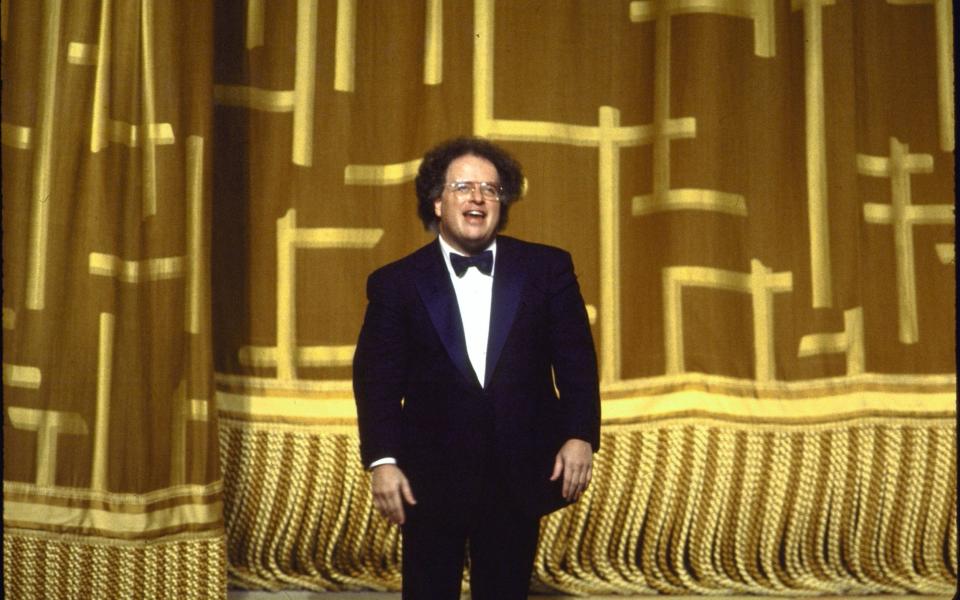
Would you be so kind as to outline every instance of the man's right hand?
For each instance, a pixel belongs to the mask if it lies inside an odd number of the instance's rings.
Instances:
[[[374,505],[377,509],[389,522],[400,525],[405,522],[404,501],[412,505],[416,503],[411,487],[406,477],[398,466],[393,464],[383,464],[373,468],[371,472],[371,484]]]

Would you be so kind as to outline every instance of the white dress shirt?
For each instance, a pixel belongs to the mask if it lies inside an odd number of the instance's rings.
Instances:
[[[451,253],[460,254],[443,239],[442,235],[437,235],[447,271],[453,285],[463,326],[468,357],[481,385],[484,385],[487,350],[491,311],[493,278],[496,268],[496,239],[484,250],[491,250],[493,254],[493,268],[490,275],[483,274],[476,267],[470,266],[462,277],[458,277],[453,269],[450,258]],[[384,457],[370,464],[370,469],[383,464],[396,464],[395,457]]]
[[[457,253],[441,236],[438,237],[447,269],[455,291],[464,332],[468,357],[480,383],[484,384],[487,349],[490,323],[493,278],[496,268],[496,239],[485,249],[493,251],[494,265],[490,275],[483,274],[476,267],[470,266],[462,277],[458,277],[453,269],[450,258],[451,253]]]

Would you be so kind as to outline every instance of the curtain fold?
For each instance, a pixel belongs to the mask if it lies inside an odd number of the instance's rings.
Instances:
[[[579,505],[546,518],[534,575],[537,587],[581,593],[790,593],[949,592],[956,574],[954,347],[952,16],[948,3],[750,1],[660,2],[434,1],[400,3],[304,1],[218,5],[216,100],[217,143],[235,150],[217,154],[214,279],[215,353],[232,581],[248,587],[399,588],[399,538],[371,510],[366,476],[357,460],[349,363],[363,311],[365,275],[430,240],[415,217],[412,180],[422,151],[443,138],[461,134],[485,135],[505,145],[526,167],[527,193],[512,212],[508,234],[565,247],[573,253],[600,354],[605,435],[592,488]]]
[[[3,133],[4,521],[5,593],[11,598],[149,597],[154,598],[223,597],[226,590],[223,500],[214,399],[210,302],[211,126],[213,6],[205,2],[3,2]]]
[[[217,596],[226,588],[399,589],[399,534],[372,510],[367,475],[359,463],[349,363],[364,311],[366,274],[430,241],[416,216],[412,181],[424,150],[449,136],[482,135],[503,145],[525,165],[526,189],[505,233],[566,248],[573,256],[600,358],[604,432],[593,484],[580,503],[544,519],[533,587],[577,593],[778,594],[951,593],[957,577],[953,8],[946,0],[727,0],[681,1],[312,0],[3,2],[4,514],[5,591],[15,596],[128,595],[143,585],[156,597]]]

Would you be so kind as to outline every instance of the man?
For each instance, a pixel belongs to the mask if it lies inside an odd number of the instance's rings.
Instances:
[[[426,154],[416,177],[419,216],[439,238],[414,253],[374,272],[368,279],[368,306],[354,359],[354,382],[363,464],[370,469],[375,507],[389,520],[403,527],[403,597],[417,600],[459,598],[466,545],[469,549],[470,579],[473,599],[507,600],[526,597],[538,540],[539,517],[578,499],[591,480],[592,453],[599,448],[599,399],[596,357],[586,312],[568,252],[499,235],[524,182],[520,166],[504,150],[481,138],[459,138],[441,144]]]

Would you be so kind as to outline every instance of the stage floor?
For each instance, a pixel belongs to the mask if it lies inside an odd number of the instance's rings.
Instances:
[[[335,592],[321,593],[305,591],[281,591],[277,592],[230,590],[228,594],[228,600],[400,600],[400,593],[362,592]],[[815,596],[815,600],[850,600],[858,598],[865,600],[949,600],[951,595],[922,596],[918,595],[891,596],[886,595],[873,595],[869,596]],[[631,596],[596,596],[584,597],[561,595],[531,595],[530,599],[547,600],[560,600],[564,598],[578,598],[582,600],[623,600]],[[723,600],[758,600],[762,596],[722,596]],[[705,596],[669,596],[669,600],[704,600]],[[779,600],[793,600],[794,597],[770,596]],[[810,600],[812,596],[797,596],[796,599]],[[634,598],[652,598],[652,596],[632,596]],[[462,600],[469,600],[469,595],[464,595]]]

